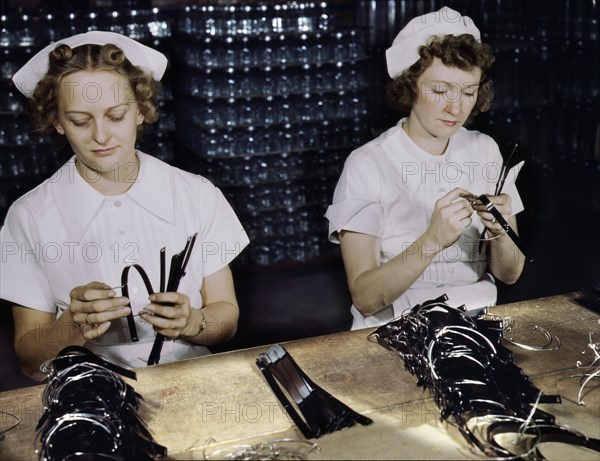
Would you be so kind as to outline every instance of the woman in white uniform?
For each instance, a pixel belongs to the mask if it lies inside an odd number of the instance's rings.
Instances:
[[[39,129],[63,136],[75,154],[56,174],[12,204],[0,233],[2,264],[0,275],[0,297],[14,304],[15,348],[23,373],[41,380],[40,366],[68,345],[82,345],[114,362],[129,367],[145,366],[158,332],[165,337],[160,363],[207,354],[209,345],[225,342],[236,332],[239,311],[229,264],[249,242],[245,231],[221,192],[203,177],[180,170],[135,149],[136,135],[143,124],[155,122],[158,116],[156,97],[167,62],[163,54],[119,34],[96,31],[73,36],[48,46],[30,60],[12,79],[19,89],[30,99],[32,116]],[[185,272],[176,290],[158,292],[161,285],[161,251],[164,247],[166,279],[172,256],[183,251],[190,237],[197,235]],[[121,276],[125,267],[137,264],[146,272],[155,294],[150,296],[141,276],[133,269],[126,278],[130,298],[124,297]],[[128,319],[135,322],[138,340],[133,340]]]
[[[386,54],[390,77],[389,97],[396,105],[410,114],[377,138],[351,153],[346,162],[327,213],[330,240],[340,244],[352,301],[353,329],[384,324],[416,304],[447,294],[451,305],[464,305],[470,310],[494,305],[497,298],[495,278],[507,284],[515,283],[523,270],[524,256],[484,206],[472,199],[484,193],[516,232],[516,215],[524,208],[514,183],[516,172],[508,176],[502,194],[493,195],[503,161],[498,146],[488,135],[462,127],[475,115],[489,108],[492,97],[491,81],[487,73],[494,60],[489,47],[480,42],[480,34],[471,19],[445,7],[438,11],[415,18],[400,32]],[[479,251],[479,239],[486,228],[484,251]]]

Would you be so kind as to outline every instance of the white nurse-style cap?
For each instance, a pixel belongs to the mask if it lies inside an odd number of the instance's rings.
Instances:
[[[448,7],[444,7],[436,12],[431,12],[413,19],[400,31],[394,40],[392,46],[386,50],[387,69],[390,77],[395,78],[420,59],[418,51],[421,45],[426,45],[430,37],[436,35],[456,35],[469,34],[474,36],[476,40],[480,41],[480,32],[471,19]]]
[[[121,49],[127,58],[133,65],[138,66],[149,72],[156,81],[161,79],[167,67],[167,59],[165,55],[154,49],[140,43],[126,36],[111,32],[101,31],[91,31],[82,34],[78,34],[58,41],[47,46],[31,58],[13,77],[13,82],[21,93],[30,98],[37,84],[48,71],[49,53],[60,44],[65,44],[72,48],[82,45],[90,44],[99,45],[113,44]]]

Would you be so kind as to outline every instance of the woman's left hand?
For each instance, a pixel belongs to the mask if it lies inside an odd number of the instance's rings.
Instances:
[[[491,234],[498,235],[505,232],[503,228],[497,222],[493,216],[481,202],[477,201],[473,203],[473,207],[479,217],[480,217],[481,221]],[[511,197],[507,194],[502,194],[495,196],[486,194],[486,195],[503,217],[507,223],[512,215]]]
[[[191,324],[192,314],[192,309],[188,295],[177,292],[163,292],[152,294],[149,298],[151,303],[144,308],[145,312],[141,314],[142,319],[151,324],[157,332],[168,338],[173,339],[183,335],[193,336],[192,330],[194,326]]]

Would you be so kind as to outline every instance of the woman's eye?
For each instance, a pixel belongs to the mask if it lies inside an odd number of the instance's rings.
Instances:
[[[83,127],[89,124],[89,119],[85,119],[87,120],[72,120],[72,123],[77,127]]]
[[[110,120],[116,122],[122,121],[124,118],[124,114],[122,115],[113,115],[108,117],[109,119]]]

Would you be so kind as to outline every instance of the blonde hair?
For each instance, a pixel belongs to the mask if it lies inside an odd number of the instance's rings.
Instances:
[[[160,82],[156,81],[149,73],[131,63],[120,48],[112,44],[100,45],[87,44],[72,48],[65,44],[59,44],[54,50],[49,53],[49,64],[47,72],[37,85],[29,102],[29,109],[35,126],[40,130],[48,133],[54,131],[54,125],[58,120],[58,106],[60,85],[64,77],[78,71],[102,70],[114,72],[127,79],[139,109],[143,116],[146,123],[152,123],[157,120],[159,111],[156,97],[160,91]]]

